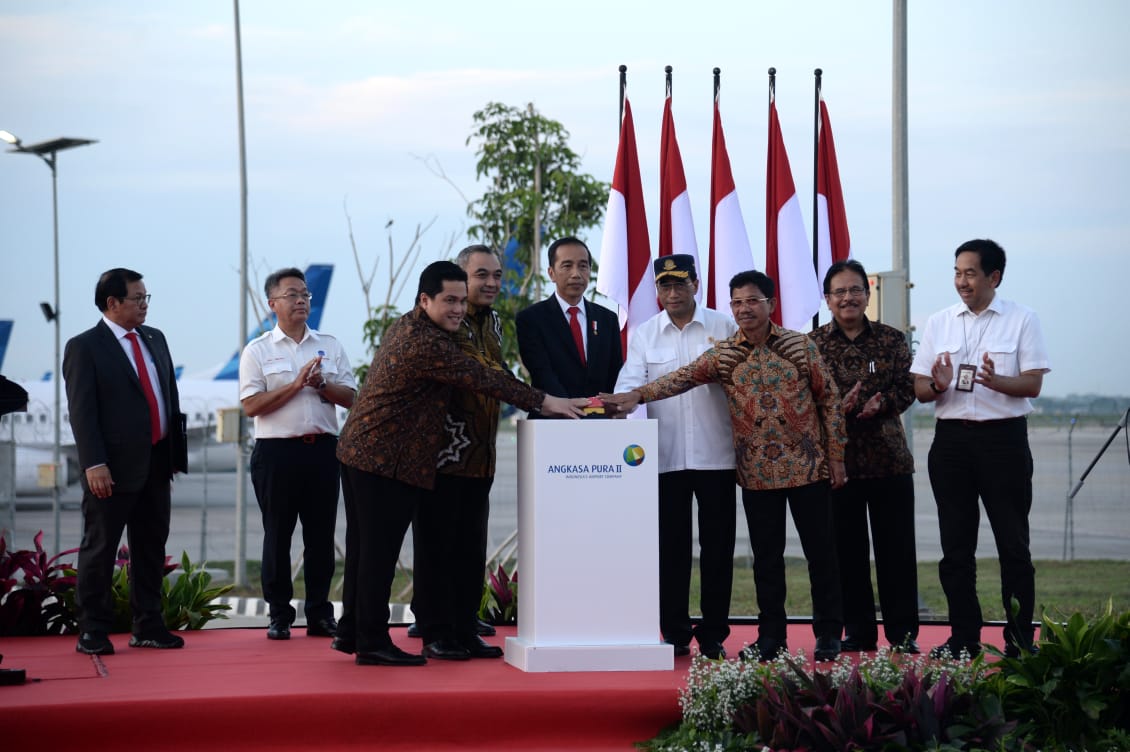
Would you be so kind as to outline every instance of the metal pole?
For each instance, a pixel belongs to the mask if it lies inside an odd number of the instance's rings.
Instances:
[[[812,245],[813,265],[818,277],[820,272],[819,255],[819,178],[820,156],[819,152],[821,119],[820,114],[820,105],[822,85],[822,69],[816,67],[814,71],[815,81],[814,118],[813,203],[812,225],[813,229]],[[819,308],[813,316],[811,327],[814,332],[819,326]],[[817,278],[818,284],[822,284],[822,280]],[[832,241],[829,237],[829,246]]]
[[[913,351],[913,340],[910,323],[910,276],[908,187],[907,27],[907,0],[893,0],[892,79],[892,267],[895,279],[903,281],[903,291],[894,290],[894,294],[902,296],[898,320],[889,320],[884,316],[885,323],[904,330],[909,348]],[[913,421],[909,410],[903,413],[903,424],[909,450],[913,453]]]
[[[1071,543],[1071,559],[1074,559],[1073,532],[1073,497],[1071,493],[1073,477],[1073,461],[1072,456],[1073,440],[1072,436],[1077,420],[1077,415],[1071,417],[1067,439],[1067,462],[1068,478],[1067,493],[1065,505],[1064,540],[1063,549],[1063,560],[1068,560],[1068,548],[1069,536]]]
[[[248,256],[246,147],[245,138],[239,0],[233,0],[235,25],[235,39],[240,189],[240,292],[239,325],[237,348],[241,353],[248,328],[247,292]],[[247,423],[245,414],[241,410],[239,414],[239,435],[237,445],[237,474],[234,527],[235,541],[233,582],[238,587],[246,586],[246,502],[247,468],[245,449],[247,442]]]
[[[50,168],[52,177],[53,233],[54,294],[54,360],[53,364],[54,398],[54,430],[52,496],[54,535],[53,541],[56,552],[63,550],[61,543],[61,511],[60,498],[61,448],[61,383],[60,372],[61,350],[59,240],[57,189],[57,153],[53,150],[45,161]]]

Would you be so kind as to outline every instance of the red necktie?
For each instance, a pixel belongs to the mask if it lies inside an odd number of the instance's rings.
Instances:
[[[570,327],[572,334],[582,365],[586,365],[585,349],[583,336],[578,317],[579,308],[571,305],[568,309],[570,320]]]
[[[146,364],[137,336],[133,331],[124,336],[130,340],[132,347],[139,380],[145,397],[149,405],[152,439],[152,443],[156,444],[161,438],[161,429],[159,409],[155,393],[150,380]]]

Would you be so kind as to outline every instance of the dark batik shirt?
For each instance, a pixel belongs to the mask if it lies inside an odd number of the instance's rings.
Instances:
[[[863,385],[855,409],[846,415],[849,440],[845,456],[846,473],[850,479],[878,478],[914,473],[914,460],[908,447],[900,416],[914,401],[914,378],[909,370],[911,361],[905,335],[894,327],[864,319],[864,329],[851,341],[833,320],[809,335],[816,342],[832,372],[841,394],[847,394],[859,380]],[[882,406],[873,418],[863,419],[857,417],[859,410],[877,392],[882,394]]]
[[[828,460],[842,460],[846,440],[838,390],[814,343],[802,333],[772,325],[766,341],[758,346],[748,342],[740,331],[731,339],[724,340],[689,364],[637,389],[645,402],[670,397],[705,383],[720,383],[728,400],[735,451],[738,484],[744,489],[759,490],[795,488],[829,478]]]
[[[508,372],[486,367],[461,350],[453,335],[434,324],[418,306],[397,320],[386,332],[339,438],[337,456],[343,464],[384,477],[392,478],[413,486],[434,489],[438,455],[448,442],[444,426],[454,389],[461,389],[487,393],[524,410],[533,410],[541,405],[546,394],[521,382]]]
[[[492,396],[472,391],[459,389],[453,395],[444,427],[450,439],[446,447],[441,451],[438,462],[440,473],[466,477],[493,477],[495,473],[497,432],[500,412],[500,402]],[[468,303],[468,310],[455,337],[458,344],[463,351],[484,365],[502,371],[507,370],[502,355],[502,330],[498,313],[489,307],[479,307]]]

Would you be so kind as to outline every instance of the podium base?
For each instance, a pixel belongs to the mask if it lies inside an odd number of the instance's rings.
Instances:
[[[505,661],[523,671],[530,672],[630,671],[653,671],[674,670],[673,646],[663,643],[645,644],[589,645],[537,645],[518,637],[508,637],[505,642]]]

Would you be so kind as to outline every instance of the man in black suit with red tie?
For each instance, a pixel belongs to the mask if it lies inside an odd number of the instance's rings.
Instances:
[[[623,361],[618,316],[613,311],[583,299],[590,280],[592,257],[586,245],[577,237],[558,238],[548,249],[549,276],[556,286],[554,295],[519,312],[515,320],[521,360],[530,375],[532,386],[554,395],[573,398],[594,396],[601,392],[612,393]]]
[[[144,325],[150,297],[138,272],[117,267],[102,274],[95,289],[95,304],[103,315],[99,324],[67,341],[63,365],[70,420],[82,468],[84,534],[79,551],[77,589],[81,633],[75,650],[98,655],[112,654],[115,648],[107,636],[113,624],[112,579],[118,543],[125,528],[130,552],[130,597],[133,620],[130,647],[183,648],[183,639],[170,633],[163,620],[161,597],[166,541],[169,533],[171,479],[174,473],[187,471],[187,444],[173,364],[164,335],[158,330]]]

